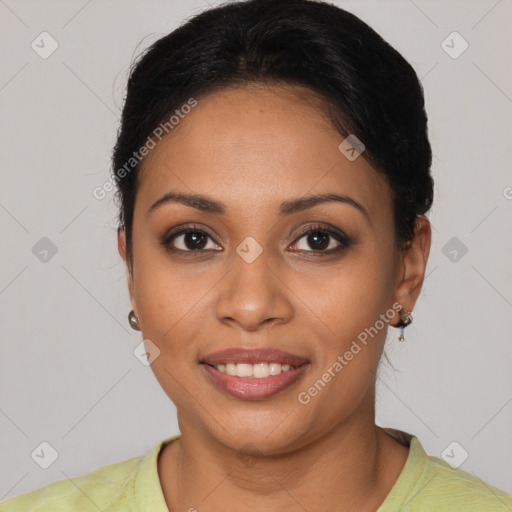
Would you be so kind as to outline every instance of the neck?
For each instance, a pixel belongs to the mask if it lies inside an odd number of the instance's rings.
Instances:
[[[375,511],[384,500],[398,477],[407,457],[408,449],[400,445],[375,424],[372,416],[370,421],[360,422],[338,426],[307,445],[291,453],[272,456],[243,456],[215,441],[204,432],[183,426],[181,438],[166,446],[159,459],[159,475],[169,510],[234,511],[264,510],[268,511],[297,510]]]

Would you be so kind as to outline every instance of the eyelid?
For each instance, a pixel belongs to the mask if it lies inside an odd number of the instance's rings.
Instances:
[[[319,231],[331,234],[335,234],[340,237],[349,238],[343,231],[328,224],[320,222],[313,222],[312,224],[308,224],[304,229],[301,229],[297,235],[297,237],[301,237],[305,234],[312,232]]]
[[[186,222],[173,227],[165,231],[163,238],[167,238],[169,237],[185,231],[198,231],[207,233],[210,236],[216,236],[210,230],[209,228],[203,226],[198,223],[192,222]]]

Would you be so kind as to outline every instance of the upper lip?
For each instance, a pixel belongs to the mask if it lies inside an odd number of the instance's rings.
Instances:
[[[272,363],[273,362],[284,364],[288,364],[292,366],[299,366],[310,361],[305,358],[300,356],[285,352],[281,350],[272,348],[259,348],[255,349],[243,348],[229,348],[214,352],[202,358],[201,363],[205,363],[211,365],[238,363],[254,364],[262,362]]]

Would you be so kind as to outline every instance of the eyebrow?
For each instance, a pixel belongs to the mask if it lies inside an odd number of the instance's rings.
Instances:
[[[337,202],[349,205],[359,210],[370,221],[369,214],[362,204],[349,196],[329,193],[315,195],[302,197],[286,201],[281,204],[279,211],[280,216],[288,215],[311,208],[319,204],[330,202]],[[206,196],[193,194],[184,194],[170,191],[159,199],[148,209],[147,216],[164,205],[171,203],[177,203],[194,208],[207,213],[226,214],[227,208],[225,204]]]

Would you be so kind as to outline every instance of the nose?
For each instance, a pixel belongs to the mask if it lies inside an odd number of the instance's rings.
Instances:
[[[290,321],[294,312],[290,298],[291,292],[284,282],[283,276],[278,276],[278,270],[271,266],[264,251],[256,260],[249,263],[237,255],[234,256],[233,267],[219,285],[219,296],[216,306],[217,319],[222,323],[230,324],[246,331],[254,331],[280,323],[286,323]]]

